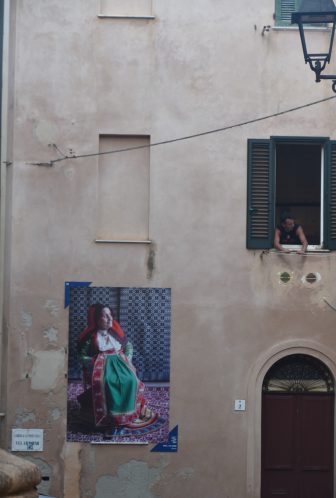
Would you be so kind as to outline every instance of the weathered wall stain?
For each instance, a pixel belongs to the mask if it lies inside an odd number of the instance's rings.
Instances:
[[[52,316],[57,317],[59,314],[60,308],[57,302],[51,299],[47,300],[46,301],[44,307],[44,308],[48,310]]]
[[[177,477],[183,479],[189,479],[193,477],[194,473],[194,470],[195,469],[187,467],[189,468],[183,468],[179,470],[176,474]]]
[[[113,498],[154,498],[158,496],[151,491],[152,486],[160,480],[162,471],[165,464],[162,464],[158,467],[154,467],[150,468],[146,462],[131,460],[131,461],[120,466],[117,472],[117,476],[103,476],[98,479],[96,485],[96,493],[95,498],[109,498],[113,496]]]
[[[54,408],[51,412],[51,418],[55,421],[59,419],[62,413],[60,409],[58,408]]]
[[[15,418],[15,422],[17,426],[21,426],[28,422],[35,422],[36,420],[36,415],[34,411],[29,411],[26,409],[21,407],[17,407],[15,411],[16,416]]]
[[[147,277],[148,279],[152,278],[154,270],[155,270],[155,259],[156,253],[154,244],[151,244],[151,245],[148,252],[147,265]]]
[[[35,390],[50,390],[57,386],[59,377],[64,370],[65,355],[65,350],[46,351],[42,351],[30,352],[33,360],[33,365],[31,375],[31,388]]]
[[[21,311],[21,321],[22,325],[26,328],[31,328],[32,326],[32,314],[28,312],[24,311]]]
[[[58,341],[58,329],[54,328],[56,327],[51,327],[43,331],[43,333],[44,337],[48,339],[49,342],[54,342],[54,343]]]

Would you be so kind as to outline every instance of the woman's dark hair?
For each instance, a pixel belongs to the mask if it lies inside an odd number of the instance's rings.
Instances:
[[[288,219],[294,220],[294,218],[289,211],[283,211],[281,214],[280,219],[281,223],[283,223]]]

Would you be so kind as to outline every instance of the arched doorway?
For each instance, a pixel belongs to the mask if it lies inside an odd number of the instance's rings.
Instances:
[[[301,354],[293,354],[279,360],[269,370],[264,378],[262,398],[262,439],[261,498],[267,498],[283,496],[287,498],[333,498],[333,464],[334,442],[334,381],[328,368],[320,361],[312,356]]]

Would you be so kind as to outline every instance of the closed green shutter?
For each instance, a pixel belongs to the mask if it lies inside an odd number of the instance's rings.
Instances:
[[[327,146],[325,168],[325,184],[326,188],[325,205],[325,237],[326,247],[331,250],[336,250],[336,141],[330,141]]]
[[[274,190],[273,186],[274,180],[274,176],[271,158],[271,140],[250,139],[248,142],[248,174],[247,197],[247,248],[254,249],[262,249],[271,248],[273,244],[274,197]]]

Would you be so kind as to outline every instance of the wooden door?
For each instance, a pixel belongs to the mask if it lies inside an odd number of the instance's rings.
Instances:
[[[333,458],[334,398],[333,394],[298,394],[294,393],[274,394],[268,394],[264,393],[262,411],[262,461],[261,498],[281,497],[292,498],[333,498]]]

